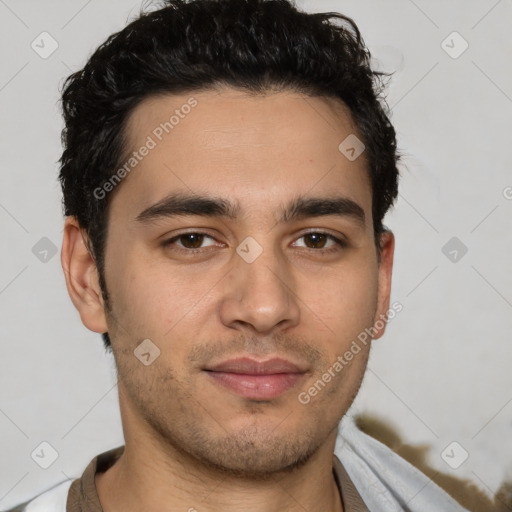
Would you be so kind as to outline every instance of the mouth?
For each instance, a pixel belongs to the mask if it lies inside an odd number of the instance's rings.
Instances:
[[[244,358],[232,359],[204,369],[207,375],[214,383],[243,397],[254,400],[271,400],[277,397],[296,386],[306,377],[307,369],[284,359],[276,358],[264,361],[259,361],[245,357]]]

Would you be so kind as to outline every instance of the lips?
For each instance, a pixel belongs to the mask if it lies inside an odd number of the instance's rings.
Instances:
[[[246,357],[229,360],[207,368],[207,371],[211,371],[250,375],[265,375],[289,373],[305,373],[305,370],[287,360],[279,358],[275,358],[265,361],[259,361]]]
[[[276,358],[265,361],[259,361],[245,357],[230,360],[205,368],[206,375],[216,384],[235,393],[240,396],[253,400],[268,401],[275,398],[294,387],[305,378],[306,370],[288,360]]]

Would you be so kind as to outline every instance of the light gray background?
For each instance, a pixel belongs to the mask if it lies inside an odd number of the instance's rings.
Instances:
[[[375,343],[363,388],[351,412],[370,412],[391,423],[408,443],[430,446],[429,462],[441,471],[468,478],[492,495],[512,464],[512,269],[512,138],[512,73],[510,68],[512,11],[511,0],[380,0],[298,1],[306,10],[342,12],[354,18],[382,70],[397,70],[390,86],[388,99],[404,156],[399,201],[385,222],[397,235],[392,301],[401,302],[403,310],[390,324],[384,337]],[[112,358],[104,354],[100,337],[84,329],[67,295],[58,253],[43,263],[31,250],[45,236],[60,250],[62,232],[61,195],[56,179],[62,124],[58,105],[59,89],[65,76],[82,67],[93,49],[139,11],[140,1],[63,0],[59,1],[0,0],[0,51],[1,159],[0,215],[1,235],[0,302],[1,357],[0,418],[0,509],[5,509],[69,477],[78,477],[94,455],[123,443]],[[51,467],[42,470],[30,456],[43,440],[50,443],[60,455]],[[469,452],[469,458],[455,471],[439,455],[454,440]],[[30,46],[43,30],[48,32],[60,45],[51,56],[43,60]],[[456,263],[447,258],[441,248],[455,236],[469,249]],[[464,42],[451,34],[456,31],[468,42],[469,48],[455,60],[443,50],[442,41],[453,55]]]

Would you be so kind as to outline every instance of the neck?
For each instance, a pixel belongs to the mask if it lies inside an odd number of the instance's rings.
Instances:
[[[98,473],[95,480],[98,494],[104,512],[132,512],[144,510],[203,512],[227,512],[243,510],[247,512],[276,511],[301,509],[310,512],[343,512],[343,506],[333,472],[332,462],[334,444],[330,451],[321,449],[302,467],[291,472],[276,473],[264,479],[254,480],[228,475],[208,467],[196,460],[189,460],[180,452],[169,446],[164,447],[140,438],[136,442],[128,437],[122,457],[104,473]]]
[[[203,512],[234,512],[242,509],[246,512],[274,512],[285,510],[306,510],[310,512],[343,512],[343,506],[333,472],[333,455],[337,430],[333,430],[325,441],[303,465],[267,475],[252,476],[232,474],[184,451],[177,445],[150,428],[146,422],[139,420],[125,401],[121,409],[125,441],[125,449],[118,461],[104,473],[97,474],[95,479],[98,495],[104,512],[132,512],[144,510]]]

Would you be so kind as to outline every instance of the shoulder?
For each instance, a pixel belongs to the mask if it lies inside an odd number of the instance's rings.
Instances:
[[[66,480],[26,502],[19,505],[5,512],[66,512],[66,506],[69,489],[72,483],[72,480]]]
[[[430,478],[385,445],[362,431],[358,428],[352,418],[346,417],[342,422],[338,431],[338,436],[336,440],[335,454],[339,459],[359,493],[370,510],[378,510],[382,512],[401,510],[409,510],[413,512],[422,512],[434,510],[443,510],[443,512],[469,512],[436,484]]]

